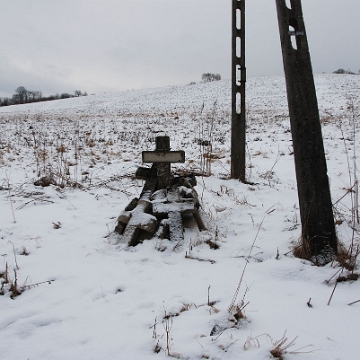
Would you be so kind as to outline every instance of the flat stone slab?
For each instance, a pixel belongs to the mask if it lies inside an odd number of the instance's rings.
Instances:
[[[171,212],[188,213],[193,213],[197,211],[195,207],[194,201],[191,198],[191,200],[180,202],[157,203],[153,203],[153,213],[156,215],[163,215],[167,214]]]
[[[183,230],[182,219],[181,213],[177,211],[170,211],[168,214],[168,220],[170,236],[170,240],[176,242],[178,242],[184,240]]]
[[[152,205],[149,199],[152,192],[145,192],[142,197],[137,203],[136,207],[130,212],[126,212],[122,218],[127,222],[125,229],[121,237],[120,242],[128,243],[129,246],[133,246],[137,245],[139,241],[138,239],[141,231],[148,233],[150,238],[154,234],[156,230],[158,225],[158,221],[156,217],[148,212],[151,212]]]

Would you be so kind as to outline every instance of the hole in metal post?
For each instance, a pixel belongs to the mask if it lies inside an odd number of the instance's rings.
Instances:
[[[241,28],[241,13],[240,9],[236,9],[236,27],[239,31]]]
[[[291,42],[293,49],[297,50],[297,44],[296,35],[296,31],[294,27],[290,26],[289,27],[289,33],[291,41]]]
[[[240,65],[236,65],[236,85],[239,86],[241,85],[241,69]]]
[[[241,39],[240,37],[236,37],[236,54],[237,58],[241,58]]]
[[[242,93],[238,92],[236,94],[236,113],[239,114],[241,113],[241,94]]]
[[[292,9],[291,3],[290,0],[285,0],[286,6],[288,9]]]

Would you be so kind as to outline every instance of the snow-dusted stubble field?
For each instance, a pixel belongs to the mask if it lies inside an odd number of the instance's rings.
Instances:
[[[336,282],[339,275],[349,275],[336,262],[320,268],[293,256],[291,250],[298,240],[301,230],[284,77],[263,77],[249,79],[247,86],[247,178],[254,185],[246,185],[229,179],[230,159],[230,81],[107,94],[50,102],[0,108],[0,276],[1,284],[0,309],[0,355],[5,360],[142,359],[160,359],[169,355],[186,359],[270,359],[276,348],[285,359],[357,359],[359,350],[357,331],[360,311],[360,281]],[[172,166],[173,172],[179,174],[190,172],[197,174],[197,191],[205,214],[208,230],[201,232],[191,223],[185,223],[185,240],[181,245],[158,239],[149,240],[134,248],[116,245],[111,241],[117,218],[129,202],[141,193],[143,182],[134,178],[135,171],[141,164],[141,151],[154,149],[156,135],[170,135],[172,149],[186,151],[186,163]],[[359,151],[359,101],[360,77],[345,75],[319,75],[315,77],[338,237],[345,247],[359,244],[359,225],[354,222],[355,205],[354,189],[356,156]],[[243,318],[236,318],[227,311],[232,303],[242,309]]]

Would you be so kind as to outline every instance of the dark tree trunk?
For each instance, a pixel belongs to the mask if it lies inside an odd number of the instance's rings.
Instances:
[[[285,0],[276,0],[280,35],[286,81],[287,93],[293,143],[300,212],[302,225],[302,252],[308,258],[315,257],[319,261],[329,261],[328,256],[337,252],[337,243],[327,171],[316,93],[313,76],[310,56],[303,18],[301,0],[290,0],[291,8],[287,7]]]

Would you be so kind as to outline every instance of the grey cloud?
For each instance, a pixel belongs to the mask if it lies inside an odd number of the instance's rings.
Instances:
[[[2,35],[2,51],[7,57],[7,61],[2,60],[0,87],[1,95],[11,95],[18,85],[53,93],[79,88],[90,92],[113,91],[199,81],[203,72],[220,73],[223,78],[230,78],[231,22],[231,0],[72,0],[53,1],[45,0],[3,2],[0,14],[0,31]],[[356,0],[348,0],[339,4],[339,0],[302,0],[305,21],[313,64],[314,72],[329,72],[341,67],[350,68],[356,72],[359,68],[360,49],[358,45],[360,2]],[[246,0],[247,60],[248,76],[283,74],[275,0]]]

